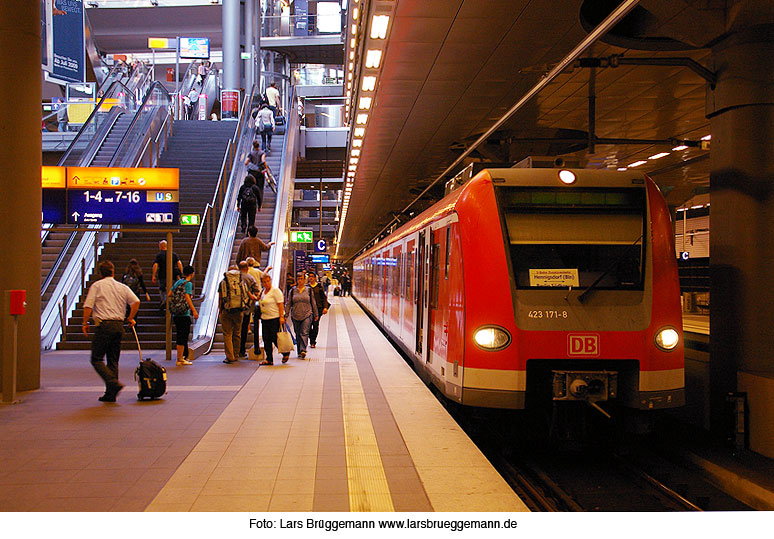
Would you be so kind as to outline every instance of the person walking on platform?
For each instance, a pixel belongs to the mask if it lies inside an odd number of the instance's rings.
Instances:
[[[311,324],[319,318],[317,305],[310,287],[306,286],[305,273],[299,272],[296,277],[296,284],[289,292],[286,302],[285,310],[290,313],[296,337],[297,353],[300,360],[305,358]]]
[[[259,282],[250,272],[250,266],[245,259],[238,264],[241,278],[246,285],[250,293],[249,309],[243,313],[241,326],[238,358],[247,358],[246,347],[247,336],[249,329],[251,316],[255,308],[255,302],[259,299],[261,290]],[[257,331],[257,322],[254,326]],[[253,339],[257,342],[257,336]],[[258,348],[256,346],[256,354]]]
[[[135,325],[134,318],[139,308],[140,301],[130,288],[114,279],[114,265],[109,261],[104,261],[99,264],[101,279],[90,286],[83,307],[83,334],[88,337],[89,319],[93,316],[96,327],[91,347],[91,363],[94,369],[105,382],[105,394],[97,400],[104,402],[115,402],[117,394],[124,387],[119,381],[118,366],[122,339],[124,332],[123,326],[126,306],[131,307],[126,322],[130,327]]]
[[[327,299],[324,287],[318,283],[316,272],[308,272],[308,285],[311,290],[319,312],[319,316],[312,321],[309,333],[310,348],[316,348],[316,343],[319,331],[319,327],[322,316],[327,314],[330,305]]]
[[[144,281],[141,268],[138,262],[134,257],[129,262],[124,273],[121,278],[121,282],[129,287],[136,296],[140,297],[140,290],[144,294],[146,301],[150,301],[150,297]],[[127,306],[127,317],[130,309]],[[139,317],[135,316],[135,321],[136,323]]]
[[[166,240],[160,240],[159,245],[160,252],[156,255],[152,269],[152,282],[158,284],[160,293],[160,300],[159,311],[163,314],[165,310],[167,290],[166,275],[166,266],[167,244]],[[182,274],[183,270],[182,264],[178,256],[172,252],[173,270],[173,282],[177,281]]]
[[[271,138],[276,126],[273,113],[267,104],[263,104],[260,109],[256,118],[256,125],[260,133],[261,139],[261,149],[264,151],[271,151]]]
[[[259,303],[261,314],[262,330],[262,334],[266,359],[259,364],[264,365],[273,365],[273,346],[277,347],[277,335],[281,328],[285,323],[285,315],[283,295],[281,291],[277,288],[272,286],[271,278],[268,274],[264,273],[261,279],[261,283],[263,287]],[[283,354],[282,362],[286,363],[290,354]]]
[[[266,156],[258,140],[254,140],[252,148],[245,162],[248,174],[253,177],[258,193],[257,210],[260,211],[262,206],[264,188],[265,186],[265,173],[268,169],[266,162]]]
[[[236,261],[237,263],[251,257],[253,257],[259,264],[261,259],[261,255],[263,251],[268,251],[275,242],[272,241],[267,244],[257,237],[257,229],[255,226],[251,226],[248,230],[248,236],[241,241],[237,254]]]
[[[259,335],[259,330],[261,315],[260,302],[256,302],[253,314],[253,320],[254,352],[258,355],[260,350]],[[259,267],[259,262],[254,258],[250,256],[246,260],[249,266],[248,273],[253,276],[261,288],[263,275],[271,269],[270,265],[262,272]],[[261,290],[260,287],[258,295],[260,300]]]
[[[243,235],[246,229],[254,226],[256,210],[259,202],[262,198],[262,193],[255,184],[255,180],[252,175],[248,174],[244,179],[243,185],[241,186],[238,194],[237,209],[240,214],[240,228]]]
[[[351,278],[346,270],[342,277],[341,290],[342,288],[342,296],[347,296],[351,294],[351,289],[352,285]]]
[[[220,318],[223,334],[226,359],[222,362],[229,364],[238,361],[234,351],[239,351],[241,332],[242,318],[250,303],[250,299],[256,300],[257,296],[252,296],[236,265],[231,265],[226,273],[218,288]]]
[[[177,366],[191,365],[189,354],[188,341],[190,334],[192,322],[191,317],[198,320],[198,313],[192,301],[194,268],[188,264],[183,270],[183,277],[178,280],[171,288],[169,294],[170,308],[171,309],[176,330],[176,336]],[[185,306],[177,306],[178,302]],[[182,301],[178,298],[182,295]],[[180,310],[185,307],[184,312]]]

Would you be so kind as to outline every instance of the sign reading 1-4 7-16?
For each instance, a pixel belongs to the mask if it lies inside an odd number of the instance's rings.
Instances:
[[[65,222],[69,224],[97,224],[142,225],[148,224],[177,225],[179,218],[179,169],[142,168],[66,167],[66,208],[64,212]],[[58,212],[49,212],[52,217],[56,213],[58,218],[62,212],[61,206],[56,206]],[[46,219],[46,205],[44,201],[44,222],[63,222]],[[46,185],[44,180],[44,195]]]

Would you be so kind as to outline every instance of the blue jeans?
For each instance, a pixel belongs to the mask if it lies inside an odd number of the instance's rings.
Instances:
[[[310,329],[313,318],[311,316],[301,321],[293,319],[292,320],[296,337],[296,342],[298,355],[300,356],[302,352],[306,352]]]

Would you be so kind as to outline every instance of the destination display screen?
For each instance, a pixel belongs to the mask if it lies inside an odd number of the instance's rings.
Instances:
[[[43,198],[43,222],[58,224],[163,225],[177,225],[179,221],[179,169],[149,168],[56,167],[44,167],[42,174]]]

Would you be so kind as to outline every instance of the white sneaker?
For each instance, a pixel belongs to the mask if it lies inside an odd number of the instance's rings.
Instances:
[[[183,360],[178,360],[176,363],[177,366],[190,365],[194,364],[192,362],[185,359],[181,359]]]

